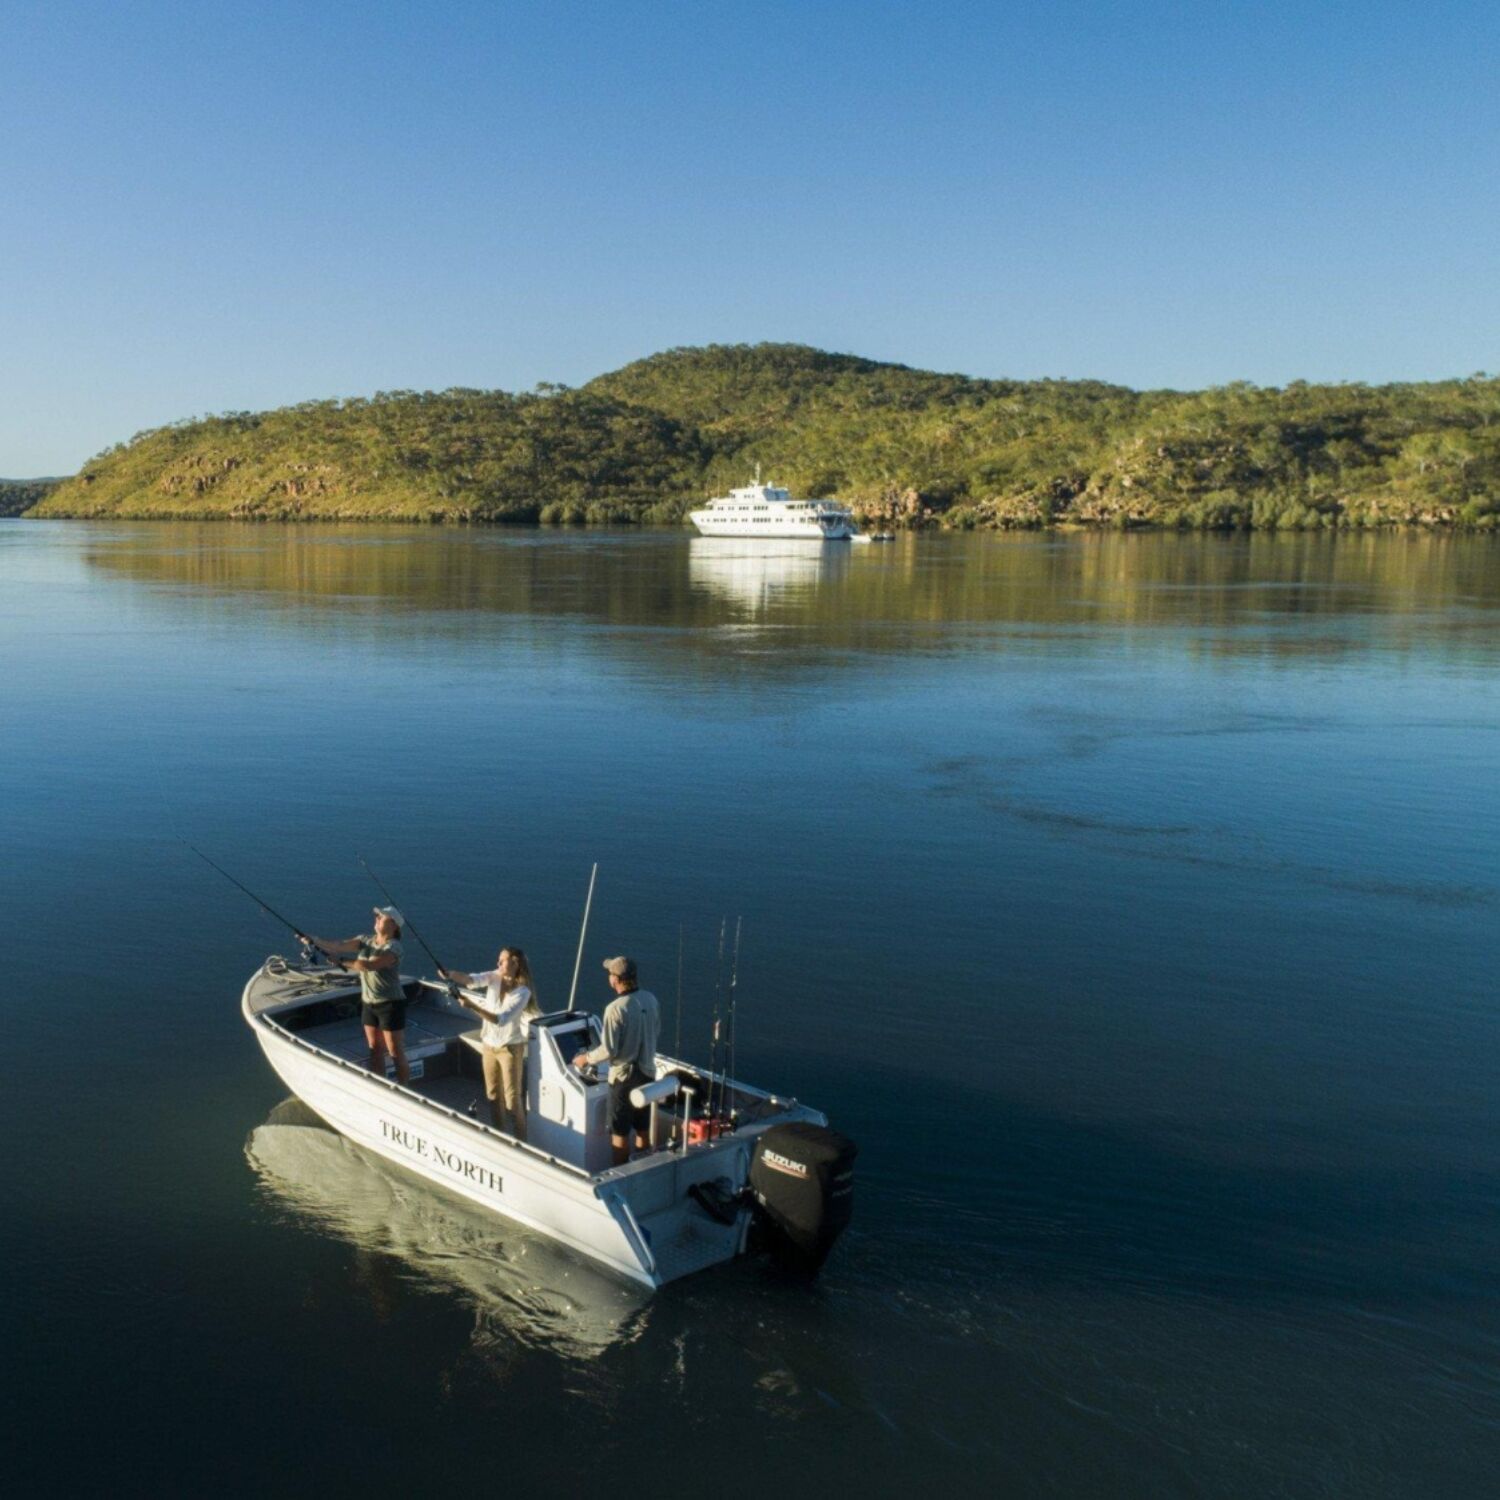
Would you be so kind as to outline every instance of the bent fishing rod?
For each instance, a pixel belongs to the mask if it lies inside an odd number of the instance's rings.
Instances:
[[[410,920],[406,917],[405,926],[411,933],[431,961],[438,973],[446,981],[450,995],[456,995],[457,987],[448,976],[447,972]],[[395,900],[388,889],[361,855],[357,855],[358,861],[384,896],[388,904],[400,910],[405,918],[405,912]]]
[[[340,960],[321,946],[313,942],[304,931],[282,915],[200,850],[183,839],[182,843],[226,880],[246,895],[267,914],[280,924],[288,928],[298,940],[310,950],[321,954],[330,964],[338,965]]]

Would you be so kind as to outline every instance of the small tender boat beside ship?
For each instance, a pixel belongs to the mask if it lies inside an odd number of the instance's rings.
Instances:
[[[851,511],[832,500],[794,499],[786,488],[760,483],[759,467],[751,485],[732,489],[727,497],[713,497],[704,508],[690,512],[690,517],[700,533],[706,536],[789,538],[813,541],[844,541],[862,544],[870,540],[856,528]]]
[[[478,1033],[471,1016],[441,981],[403,975],[410,1082],[405,1086],[366,1067],[358,982],[339,967],[272,957],[248,980],[242,995],[242,1014],[271,1066],[294,1095],[348,1139],[649,1289],[762,1247],[810,1270],[820,1265],[851,1216],[855,1148],[814,1108],[659,1054],[654,1081],[637,1091],[639,1104],[651,1106],[650,1148],[618,1167],[611,1165],[607,1081],[574,1067],[570,1059],[600,1043],[600,1022],[593,1015],[571,1009],[537,1017],[530,1024],[526,1074],[527,1140],[502,1131],[485,1119]]]

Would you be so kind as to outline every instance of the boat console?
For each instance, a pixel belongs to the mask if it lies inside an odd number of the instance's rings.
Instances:
[[[612,1162],[608,1123],[609,1089],[605,1078],[583,1074],[571,1064],[574,1057],[599,1045],[601,1024],[593,1015],[569,1010],[541,1016],[531,1022],[527,1072],[527,1133],[529,1143],[559,1160],[593,1173],[608,1169]]]

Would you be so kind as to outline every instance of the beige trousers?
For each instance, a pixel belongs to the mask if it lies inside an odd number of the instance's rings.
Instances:
[[[482,1051],[483,1072],[486,1096],[490,1103],[493,1122],[500,1129],[510,1129],[519,1139],[526,1139],[526,1123],[523,1081],[526,1043],[497,1048],[485,1047]]]

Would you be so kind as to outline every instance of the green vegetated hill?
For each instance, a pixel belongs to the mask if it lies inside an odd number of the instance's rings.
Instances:
[[[17,516],[27,511],[63,482],[60,478],[40,478],[24,480],[14,480],[0,479],[0,517]]]
[[[988,380],[928,372],[790,344],[673,349],[573,389],[545,386],[524,394],[471,390],[381,393],[369,399],[315,402],[265,413],[229,413],[146,432],[102,454],[35,507],[36,515],[560,522],[677,521],[706,496],[746,480],[754,466],[798,493],[841,498],[863,516],[909,526],[1160,525],[1186,527],[1317,527],[1407,524],[1500,526],[1500,380],[1484,376],[1428,384],[1256,387],[1241,383],[1197,393],[1141,392],[1097,382]]]

